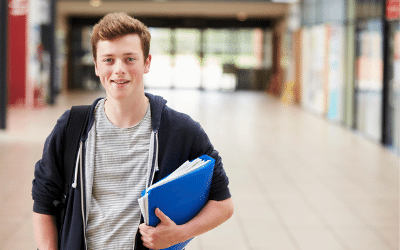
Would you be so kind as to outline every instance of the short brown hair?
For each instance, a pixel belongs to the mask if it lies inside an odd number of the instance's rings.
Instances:
[[[105,16],[94,26],[92,35],[91,36],[91,41],[93,56],[96,61],[97,55],[97,43],[101,40],[110,40],[121,37],[125,35],[132,34],[137,34],[140,39],[144,57],[145,61],[149,55],[151,35],[147,27],[143,23],[136,19],[130,16],[123,12],[118,13],[110,13]]]

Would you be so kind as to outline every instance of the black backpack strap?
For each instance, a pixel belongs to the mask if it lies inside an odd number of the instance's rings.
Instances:
[[[82,137],[89,118],[90,105],[83,105],[81,106],[73,106],[71,109],[67,124],[65,137],[64,142],[64,166],[63,170],[64,184],[64,195],[68,196],[72,181],[75,163],[79,147],[79,143],[81,138]]]
[[[52,204],[58,209],[57,222],[59,229],[63,223],[64,218],[67,199],[70,189],[72,185],[73,174],[74,170],[76,157],[78,152],[80,139],[82,138],[85,129],[88,122],[91,105],[83,105],[81,106],[72,106],[67,123],[66,130],[63,147],[64,147],[64,164],[60,170],[64,182],[63,189],[63,196],[61,200],[55,200]]]

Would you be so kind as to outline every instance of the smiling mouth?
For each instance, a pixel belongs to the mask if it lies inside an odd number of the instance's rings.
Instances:
[[[125,84],[129,82],[129,80],[111,80],[111,82],[118,84]]]

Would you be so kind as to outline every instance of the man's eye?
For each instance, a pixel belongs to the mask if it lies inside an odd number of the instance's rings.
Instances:
[[[129,62],[131,62],[135,61],[135,58],[131,57],[129,57],[125,59]]]
[[[109,63],[113,61],[113,59],[109,58],[107,58],[102,61],[108,63]]]

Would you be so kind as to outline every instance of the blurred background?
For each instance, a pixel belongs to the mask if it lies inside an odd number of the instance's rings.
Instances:
[[[383,144],[400,153],[399,97],[400,89],[400,45],[399,0],[354,0],[316,1],[312,0],[250,1],[175,1],[159,0],[149,1],[73,0],[2,0],[1,65],[1,129],[6,127],[6,106],[38,107],[55,104],[60,93],[77,90],[92,91],[101,88],[95,75],[90,43],[90,36],[93,25],[107,12],[124,11],[145,23],[150,29],[152,35],[151,52],[153,56],[151,72],[145,77],[145,86],[149,88],[190,89],[221,91],[250,90],[264,91],[281,99],[284,105],[293,104],[360,133],[372,140]]]
[[[31,209],[30,190],[34,164],[40,157],[44,140],[63,111],[73,105],[91,103],[94,98],[105,95],[99,80],[95,75],[90,40],[93,26],[107,13],[123,11],[145,23],[149,28],[152,36],[150,52],[152,56],[151,71],[145,75],[144,84],[147,91],[168,97],[170,106],[188,113],[202,124],[222,154],[236,197],[237,217],[217,234],[203,237],[187,249],[398,249],[399,235],[398,186],[400,159],[400,0],[146,0],[0,0],[0,191],[1,202],[0,215],[0,249],[35,249],[31,224]],[[278,226],[260,227],[250,207],[268,207]],[[289,208],[301,206],[300,215],[309,214],[308,219],[299,221]],[[263,198],[263,203],[241,196],[245,190]],[[250,163],[258,167],[236,168],[240,161],[240,166]],[[217,244],[218,236],[231,244]],[[272,218],[257,218],[269,225]],[[223,128],[234,131],[235,139]],[[318,186],[309,179],[318,180]]]

